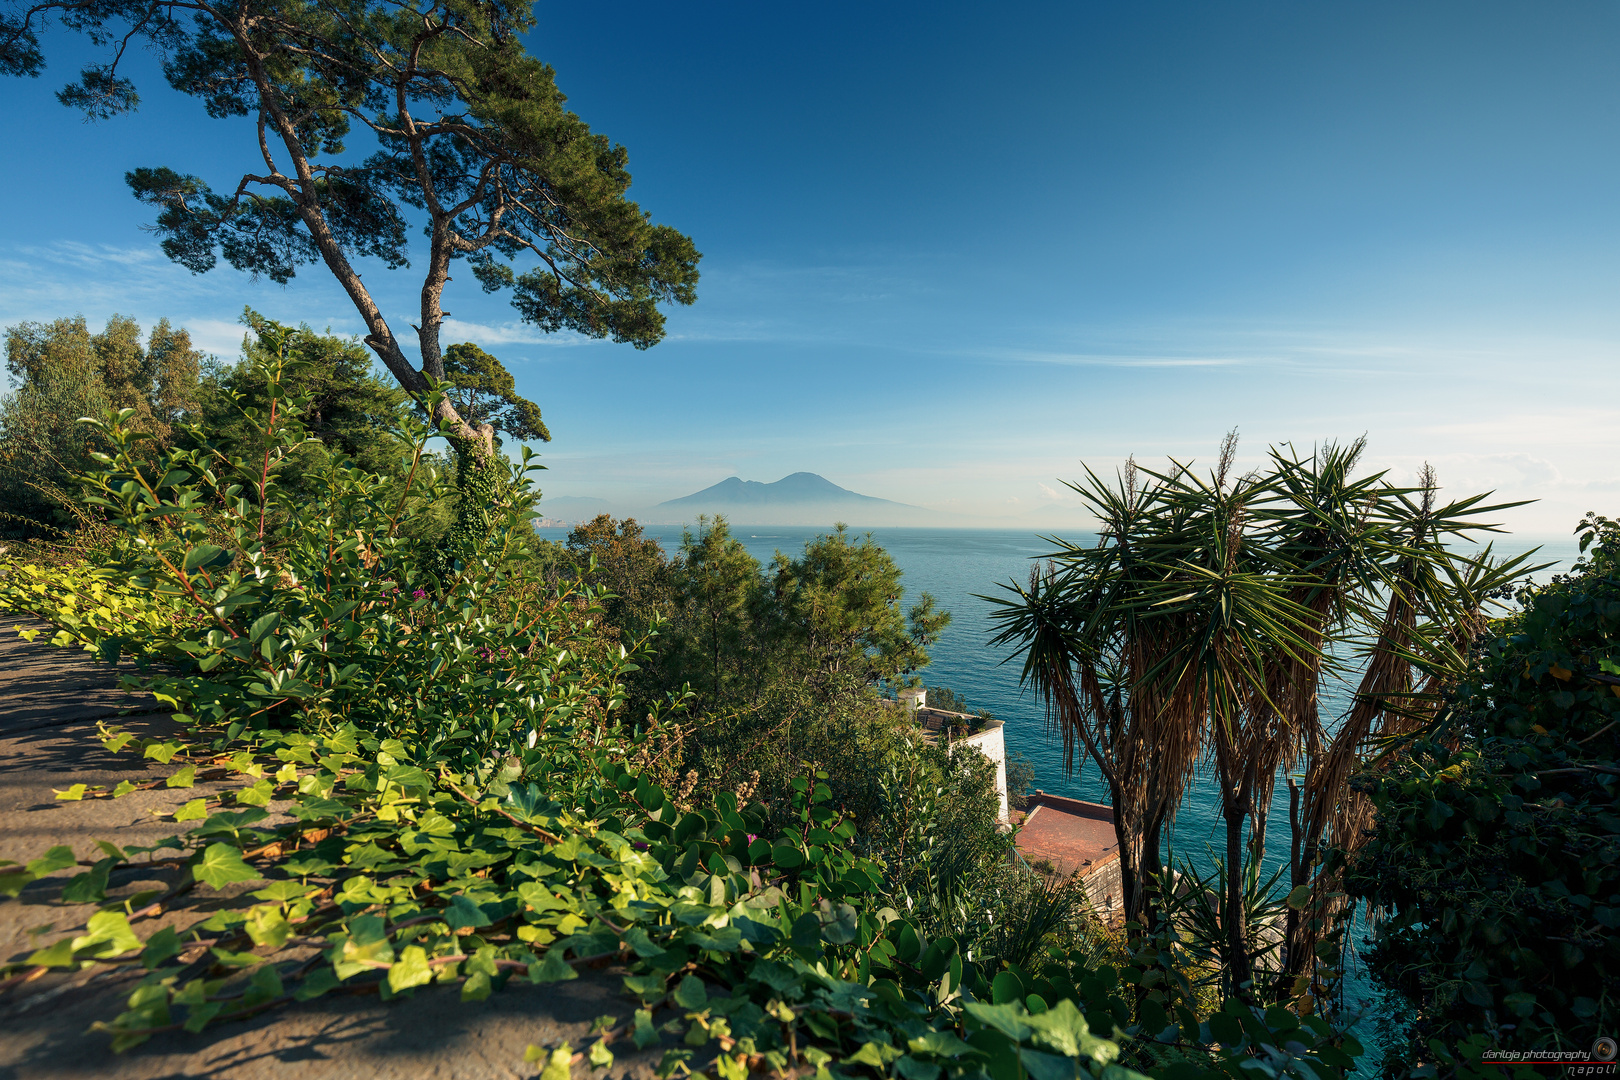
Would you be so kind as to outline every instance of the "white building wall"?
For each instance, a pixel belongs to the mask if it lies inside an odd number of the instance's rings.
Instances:
[[[953,740],[952,751],[961,746],[970,746],[986,756],[995,765],[996,775],[995,783],[999,801],[999,821],[1010,822],[1010,812],[1007,787],[1004,725],[1002,721],[989,720],[981,731]]]

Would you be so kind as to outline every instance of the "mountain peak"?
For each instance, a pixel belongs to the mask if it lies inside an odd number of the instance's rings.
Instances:
[[[696,509],[738,507],[782,507],[809,504],[850,504],[854,506],[875,506],[901,507],[906,505],[857,493],[841,487],[813,472],[799,471],[771,483],[747,481],[735,475],[696,493],[659,504],[661,508]]]

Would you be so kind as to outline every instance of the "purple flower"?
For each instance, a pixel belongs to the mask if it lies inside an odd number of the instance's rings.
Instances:
[[[424,599],[428,596],[426,590],[420,588],[413,591],[412,595],[413,599]]]
[[[648,850],[650,845],[646,842],[640,841],[634,841],[632,844],[633,848],[638,851],[644,851]]]
[[[747,840],[751,843],[758,839],[757,834],[747,834]]]

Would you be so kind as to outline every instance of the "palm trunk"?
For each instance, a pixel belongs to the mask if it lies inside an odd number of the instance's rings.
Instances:
[[[1227,969],[1222,975],[1228,983],[1227,995],[1248,999],[1252,996],[1252,983],[1251,963],[1247,946],[1243,882],[1244,863],[1243,852],[1243,826],[1247,816],[1239,805],[1234,813],[1230,808],[1225,815],[1226,831],[1225,899],[1223,904],[1222,921],[1227,940]]]

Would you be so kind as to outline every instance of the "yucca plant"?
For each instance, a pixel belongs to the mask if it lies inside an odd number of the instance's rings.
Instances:
[[[1489,550],[1470,558],[1446,545],[1497,528],[1476,518],[1521,504],[1485,505],[1486,494],[1437,506],[1435,477],[1427,468],[1414,487],[1395,486],[1381,473],[1355,476],[1365,442],[1322,446],[1307,455],[1273,447],[1264,469],[1238,476],[1234,431],[1207,475],[1174,460],[1162,473],[1129,464],[1112,483],[1088,469],[1085,483],[1071,485],[1100,523],[1094,544],[1057,543],[1025,585],[1010,584],[998,603],[996,642],[1024,657],[1022,677],[1046,704],[1049,726],[1062,735],[1069,769],[1088,759],[1099,768],[1113,802],[1127,920],[1154,934],[1165,914],[1151,884],[1163,871],[1160,849],[1197,767],[1204,766],[1218,786],[1225,831],[1219,910],[1244,913],[1248,868],[1260,865],[1274,786],[1285,775],[1291,785],[1289,905],[1283,963],[1272,987],[1256,986],[1248,917],[1221,919],[1223,982],[1230,993],[1244,998],[1298,996],[1308,991],[1344,913],[1336,866],[1323,860],[1327,847],[1354,848],[1366,811],[1346,782],[1378,745],[1420,726],[1448,681],[1456,678],[1488,597],[1531,570],[1527,555],[1500,562]],[[1337,680],[1356,686],[1349,712],[1323,722],[1321,692]]]

